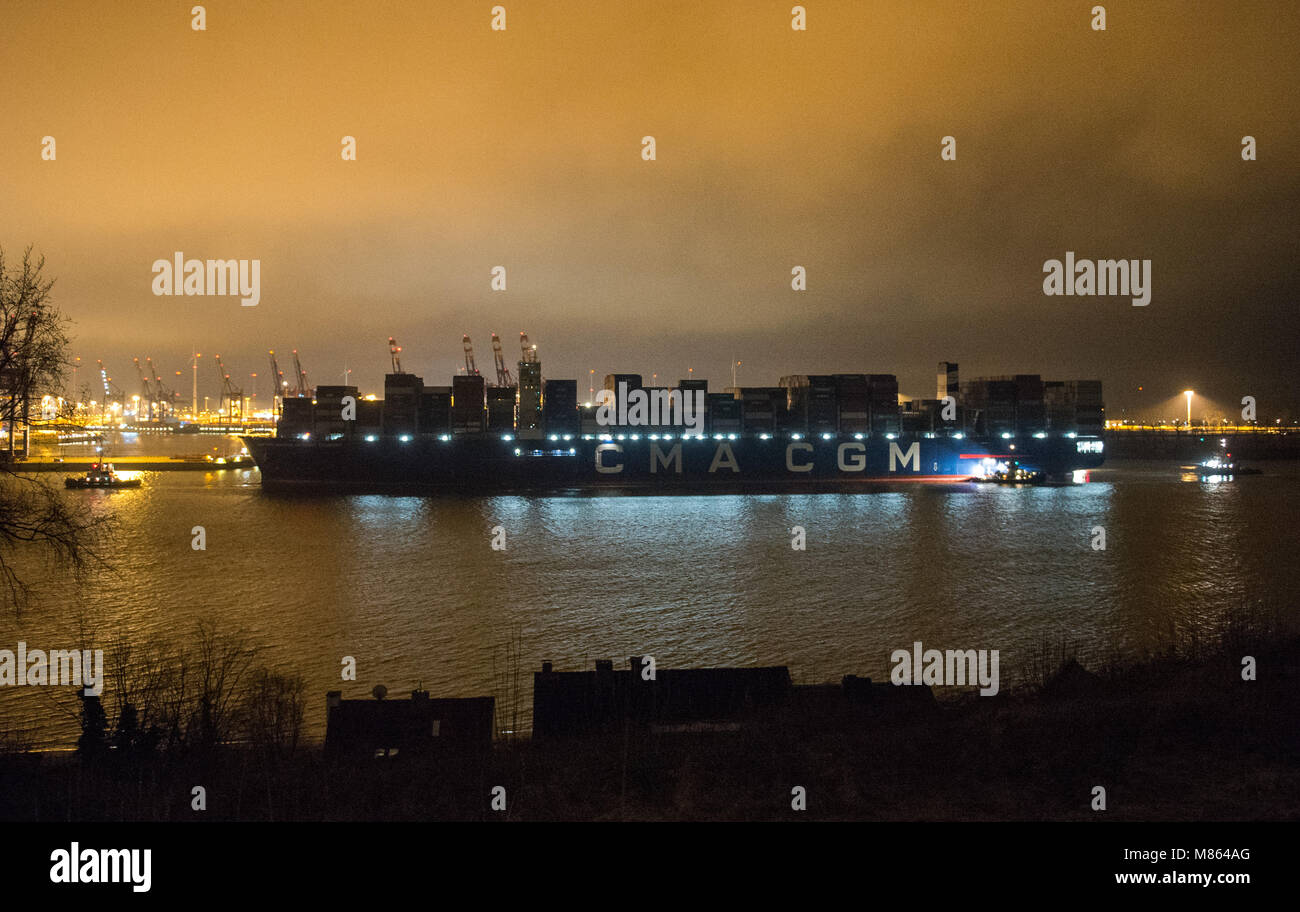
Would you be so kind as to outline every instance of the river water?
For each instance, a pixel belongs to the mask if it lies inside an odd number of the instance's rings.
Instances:
[[[186,639],[201,620],[260,647],[259,661],[307,680],[309,736],[323,738],[326,691],[361,697],[379,682],[400,697],[420,683],[435,696],[497,695],[527,729],[531,674],[547,659],[559,670],[590,669],[596,659],[652,654],[661,668],[787,664],[798,682],[836,681],[847,672],[887,678],[890,652],[921,640],[927,648],[1000,649],[1003,683],[1045,641],[1075,643],[1084,662],[1138,655],[1251,600],[1289,598],[1300,585],[1296,521],[1300,506],[1300,463],[1260,464],[1266,474],[1218,484],[1201,482],[1162,462],[1111,463],[1075,487],[911,486],[880,493],[808,495],[419,498],[383,496],[283,497],[262,494],[257,471],[150,473],[140,490],[71,492],[95,509],[118,517],[109,569],[92,569],[80,583],[33,554],[20,554],[16,563],[34,594],[25,611],[0,615],[0,648],[61,648]],[[71,689],[3,686],[0,690],[0,730],[22,730],[37,747],[70,747],[78,735]],[[229,451],[238,441],[200,438],[181,447],[155,440],[152,452]],[[357,682],[339,681],[343,656],[357,661]],[[791,549],[794,526],[806,529],[806,551]],[[191,547],[194,526],[206,531],[206,551]],[[505,529],[505,551],[490,547],[495,526]],[[502,677],[516,671],[521,689],[508,692]],[[1105,529],[1106,549],[1095,550],[1096,526]]]

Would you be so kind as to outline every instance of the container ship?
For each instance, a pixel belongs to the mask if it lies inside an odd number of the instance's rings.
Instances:
[[[751,492],[841,490],[906,482],[963,483],[974,481],[1078,483],[1102,463],[1104,414],[1100,380],[1045,381],[1038,375],[1020,374],[959,381],[956,363],[940,362],[935,399],[900,400],[895,374],[791,375],[772,387],[734,387],[711,393],[705,380],[683,379],[674,387],[645,386],[637,374],[609,374],[595,402],[578,403],[576,380],[543,379],[535,351],[525,345],[517,379],[504,367],[496,337],[497,382],[490,385],[467,354],[466,373],[453,376],[451,387],[427,386],[419,375],[402,371],[395,353],[382,398],[360,396],[355,386],[318,386],[312,395],[283,398],[275,437],[244,437],[267,491],[319,490],[349,492],[680,491]]]

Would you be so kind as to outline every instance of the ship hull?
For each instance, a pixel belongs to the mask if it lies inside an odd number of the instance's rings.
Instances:
[[[963,484],[995,462],[1016,466],[1049,481],[1072,481],[1078,472],[1102,465],[1100,451],[1081,452],[1080,441],[1065,437],[994,442],[945,437],[796,439],[742,435],[688,439],[626,434],[612,439],[518,440],[486,435],[455,437],[349,437],[333,441],[253,437],[243,439],[260,470],[263,487],[269,491],[315,491],[418,493],[473,493],[527,491],[601,492],[766,492],[859,490],[902,483]]]

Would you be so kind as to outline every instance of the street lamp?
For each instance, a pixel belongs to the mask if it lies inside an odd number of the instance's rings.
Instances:
[[[1194,391],[1190,389],[1183,391],[1187,401],[1187,425],[1190,430],[1191,424],[1191,404]]]

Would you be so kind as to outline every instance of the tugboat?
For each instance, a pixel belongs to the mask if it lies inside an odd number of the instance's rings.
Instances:
[[[1256,475],[1261,474],[1261,470],[1243,466],[1239,461],[1232,458],[1231,453],[1226,453],[1223,457],[1211,457],[1201,462],[1194,467],[1196,473],[1200,479],[1221,479],[1247,475]]]
[[[972,482],[990,484],[1023,485],[1042,484],[1046,479],[1045,473],[1024,468],[1016,461],[998,461],[992,458],[985,458],[977,465],[975,473],[968,480]]]
[[[83,476],[69,476],[65,478],[65,486],[70,489],[82,489],[101,488],[110,489],[139,487],[142,481],[138,478],[123,478],[118,475],[111,463],[98,462],[93,464]]]

